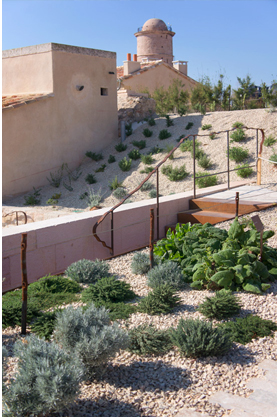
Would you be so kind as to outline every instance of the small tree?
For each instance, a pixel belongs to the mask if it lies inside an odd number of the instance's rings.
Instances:
[[[251,97],[255,92],[256,88],[254,84],[251,80],[250,74],[245,77],[247,78],[240,79],[242,78],[237,77],[240,86],[237,90],[233,90],[234,94],[233,103],[233,108],[239,110],[245,109],[245,101]]]
[[[213,98],[213,90],[209,77],[206,76],[199,80],[199,81],[196,87],[192,90],[191,97],[191,104],[193,109],[202,113],[200,114],[205,114],[208,106],[214,101]]]

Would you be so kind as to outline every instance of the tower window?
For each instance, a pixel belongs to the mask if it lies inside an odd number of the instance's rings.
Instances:
[[[101,88],[101,96],[107,96],[108,94],[108,88]]]

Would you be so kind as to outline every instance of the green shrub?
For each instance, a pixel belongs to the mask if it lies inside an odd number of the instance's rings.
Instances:
[[[211,175],[204,172],[199,172],[197,173],[196,174],[196,180],[195,178],[196,183],[199,188],[204,188],[212,186],[217,185],[218,182],[217,177],[216,175],[208,176]],[[203,176],[202,178],[197,178],[200,177]]]
[[[115,176],[115,178],[110,182],[109,183],[109,187],[111,190],[115,190],[120,187],[122,187],[123,182],[119,182],[117,176]]]
[[[85,179],[86,182],[91,185],[92,184],[96,183],[97,181],[94,175],[92,174],[88,174]]]
[[[250,176],[253,172],[253,170],[250,166],[249,168],[249,164],[245,164],[237,166],[237,168],[241,168],[237,170],[237,175],[242,178],[246,178]]]
[[[140,170],[141,175],[142,174],[146,173],[144,174],[149,174],[151,172],[155,169],[153,166],[149,166],[148,168],[147,166],[142,170]]]
[[[131,316],[130,315],[137,312],[137,306],[130,303],[118,302],[117,303],[111,302],[106,302],[100,301],[102,302],[94,302],[95,307],[105,307],[108,311],[109,317],[111,321],[119,320],[123,319],[127,319]],[[89,307],[89,303],[88,306],[84,307],[84,309],[88,308]]]
[[[186,125],[185,129],[187,130],[191,129],[191,128],[194,124],[191,122],[190,122]]]
[[[56,199],[51,198],[47,200],[46,204],[54,206],[54,205],[58,204],[58,200]]]
[[[120,168],[123,172],[129,171],[131,168],[132,160],[130,159],[128,160],[125,156],[118,164]]]
[[[57,311],[62,311],[60,310],[55,310],[53,311],[49,311],[42,314],[38,317],[36,317],[34,321],[31,325],[31,331],[41,338],[44,338],[49,341],[54,330],[56,323],[56,319]]]
[[[237,298],[229,291],[223,290],[219,290],[221,291],[216,292],[215,296],[211,297],[206,297],[204,302],[198,306],[199,311],[206,317],[210,319],[216,319],[221,320],[225,318],[231,317],[239,312],[241,306]]]
[[[204,124],[201,128],[201,130],[208,130],[212,128],[212,125],[210,124]]]
[[[168,261],[162,264],[157,265],[148,272],[147,279],[147,285],[152,288],[155,288],[164,284],[168,284],[174,288],[178,289],[183,286],[184,281],[182,271],[179,265],[175,262]]]
[[[151,191],[150,189],[149,196],[151,198],[156,198],[157,196],[157,190],[156,189],[152,189]]]
[[[133,149],[132,151],[128,153],[128,157],[133,160],[135,160],[140,159],[141,155],[138,149]]]
[[[206,169],[210,168],[213,164],[211,160],[210,159],[206,154],[202,155],[198,160],[198,164],[201,168]]]
[[[274,138],[273,135],[269,135],[264,141],[264,145],[268,147],[273,146],[277,141],[277,139]]]
[[[198,148],[199,147],[195,147],[195,159],[199,161],[199,160],[205,156],[205,154],[203,150]],[[191,151],[191,155],[193,158],[193,148]]]
[[[125,188],[123,187],[119,187],[113,191],[113,196],[118,199],[120,200],[124,198],[127,194],[127,192]]]
[[[180,304],[180,298],[176,295],[176,291],[173,287],[166,283],[158,286],[153,289],[153,291],[149,292],[148,295],[141,300],[138,306],[138,311],[151,315],[155,315],[166,314],[170,312],[174,308]]]
[[[179,149],[183,152],[193,152],[193,140],[187,139],[180,145]],[[195,147],[196,149],[202,144],[199,141],[195,140]]]
[[[140,190],[143,191],[147,191],[151,190],[154,186],[154,184],[150,182],[146,181],[148,182],[146,182],[141,186]]]
[[[269,320],[265,320],[257,316],[249,315],[243,318],[238,318],[234,321],[227,322],[219,325],[218,327],[224,330],[230,337],[234,342],[244,344],[250,343],[252,339],[262,337],[269,336],[273,336],[272,332],[277,330],[277,324]]]
[[[99,168],[95,170],[95,173],[104,172],[105,168],[106,168],[106,164],[102,164],[100,168],[99,166]]]
[[[167,176],[170,181],[180,181],[187,177],[189,174],[186,170],[186,169],[185,165],[182,166],[178,168],[179,167],[174,168],[170,165],[168,165],[162,167],[162,173]]]
[[[240,142],[246,139],[245,132],[240,128],[236,130],[229,136],[232,138],[231,142]]]
[[[116,160],[116,159],[113,155],[109,155],[108,162],[110,164],[115,162]]]
[[[101,202],[102,198],[101,189],[97,190],[99,191],[95,191],[92,189],[85,193],[84,194],[84,198],[87,202],[87,203],[90,208],[99,206]]]
[[[152,148],[151,148],[150,152],[152,155],[162,153],[164,149],[159,147],[160,146],[156,146]]]
[[[60,185],[63,175],[64,164],[62,167],[58,169],[58,171],[54,173],[50,172],[50,180],[47,176],[47,180],[49,181],[50,185],[56,188],[58,188]]]
[[[71,307],[65,309],[61,312],[57,314],[57,319],[54,334],[54,340],[67,352],[71,354],[75,354],[80,358],[84,365],[88,377],[97,374],[102,374],[105,366],[108,360],[115,356],[118,351],[127,347],[129,340],[128,334],[124,330],[120,329],[116,323],[111,325],[108,310],[102,307],[96,308],[93,303],[84,311],[80,308],[75,309]]]
[[[209,137],[211,140],[215,139],[216,135],[216,133],[215,132],[211,132],[209,135]]]
[[[132,144],[136,147],[141,150],[145,148],[146,146],[146,141],[144,140],[140,140],[142,141],[133,141]]]
[[[149,118],[148,122],[149,126],[153,126],[156,125],[155,119],[153,118]]]
[[[175,140],[178,142],[180,142],[182,138],[183,139],[186,135],[184,134],[182,135],[180,135],[178,139]]]
[[[271,154],[270,161],[273,161],[275,166],[277,163],[277,154],[273,154],[272,156]]]
[[[89,151],[88,151],[84,154],[88,157],[95,161],[98,161],[103,159],[103,155],[100,153],[96,153]]]
[[[168,331],[160,330],[157,329],[152,325],[143,324],[133,329],[129,330],[130,342],[128,350],[135,354],[140,355],[160,355],[165,353],[171,349],[172,345]]]
[[[24,201],[25,199],[24,205],[32,205],[30,206],[40,205],[41,200],[40,193],[41,189],[36,189],[34,186],[33,188],[34,192],[33,193],[28,195],[29,196],[24,196]]]
[[[151,137],[153,133],[153,131],[151,131],[147,128],[145,128],[142,133],[144,133],[142,134],[146,137]]]
[[[55,343],[49,343],[32,335],[23,340],[17,340],[14,347],[14,354],[18,358],[17,369],[15,376],[7,386],[3,394],[4,411],[2,415],[6,417],[23,416],[41,416],[53,412],[61,412],[78,398],[79,390],[79,384],[83,380],[84,370],[80,362],[73,352],[66,353]]]
[[[208,323],[200,320],[187,319],[185,320],[181,318],[176,329],[172,329],[171,336],[172,343],[179,348],[181,354],[194,358],[212,356],[217,356],[225,354],[230,349],[232,342],[229,336],[225,331],[219,328],[213,328],[212,323]]]
[[[125,130],[126,136],[130,136],[133,132],[132,125],[132,123],[127,124],[125,126]]]
[[[100,278],[96,283],[91,285],[83,291],[82,296],[82,301],[86,303],[93,301],[98,303],[107,302],[114,302],[114,303],[132,300],[137,296],[130,288],[130,284],[123,281],[118,280],[113,276]]]
[[[229,158],[237,163],[241,162],[246,159],[249,155],[248,150],[240,147],[231,147],[229,151]]]
[[[171,137],[171,133],[169,132],[165,129],[164,129],[160,131],[159,134],[159,139],[162,140],[166,139],[170,137]]]
[[[150,259],[149,254],[138,252],[136,252],[133,257],[132,259],[131,268],[132,272],[137,275],[138,274],[142,275],[147,273],[150,269]],[[154,264],[158,264],[159,259],[158,257],[154,255]]]
[[[125,151],[127,149],[127,145],[122,143],[122,142],[116,145],[115,146],[116,151],[119,152]]]
[[[167,145],[166,148],[166,152],[167,154],[171,152],[173,150],[174,146],[172,145]],[[168,159],[171,160],[175,159],[174,158],[174,151],[169,157]]]
[[[232,126],[232,128],[236,128],[239,129],[245,126],[244,125],[244,124],[240,122],[235,122]]]
[[[21,325],[22,311],[22,293],[20,290],[4,294],[2,297],[2,326],[4,329],[8,327],[13,327],[17,325],[19,326]],[[27,323],[30,323],[32,319],[40,314],[41,309],[39,305],[35,304],[28,299],[27,310]]]
[[[173,120],[171,120],[169,115],[167,115],[165,116],[166,120],[166,123],[167,127],[173,126],[174,124]]]
[[[49,275],[49,276],[44,277],[33,283],[28,286],[28,294],[35,295],[39,293],[77,293],[81,291],[82,287],[76,282],[68,278],[61,276],[53,276]]]
[[[147,154],[149,155],[141,155],[141,161],[146,165],[151,165],[154,161],[154,160],[151,154]]]
[[[83,259],[71,264],[67,269],[65,273],[68,277],[79,283],[90,284],[88,283],[93,283],[100,279],[104,277],[110,276],[109,271],[109,265],[107,262],[103,261],[97,259],[94,261]]]

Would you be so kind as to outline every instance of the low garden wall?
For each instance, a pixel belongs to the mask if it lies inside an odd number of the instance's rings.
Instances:
[[[72,263],[84,258],[92,260],[99,259],[105,259],[110,257],[110,251],[95,239],[92,234],[92,228],[95,223],[108,209],[104,208],[99,210],[71,215],[4,229],[2,235],[3,239],[2,248],[2,262],[3,292],[16,288],[21,287],[21,233],[27,233],[27,274],[29,283],[33,282],[45,275],[62,273]],[[150,209],[156,207],[156,198],[128,204],[124,204],[114,211],[114,255],[118,255],[149,245],[150,227]],[[177,223],[177,213],[188,209],[189,201],[192,197],[192,191],[161,197],[160,202],[159,238],[165,237],[165,225]],[[97,235],[110,246],[110,224],[109,215],[98,228]],[[223,191],[226,186],[222,185],[208,188],[208,193]],[[197,191],[198,196],[207,194],[207,189]],[[157,234],[156,227],[156,210],[154,210],[155,216],[155,239]]]

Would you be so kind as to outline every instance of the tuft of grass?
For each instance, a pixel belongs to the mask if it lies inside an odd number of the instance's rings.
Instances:
[[[231,142],[241,142],[246,139],[246,136],[244,131],[240,128],[236,130],[229,136],[232,138]]]
[[[277,139],[274,138],[273,135],[269,135],[264,141],[264,145],[268,147],[273,146],[277,141]]]
[[[152,166],[147,166],[142,170],[140,170],[140,173],[142,174],[146,173],[144,174],[148,174],[154,170],[154,167]]]
[[[128,153],[128,157],[133,160],[137,160],[140,159],[141,155],[138,149],[133,149],[132,151]]]
[[[125,126],[125,130],[126,136],[130,136],[133,132],[132,125],[132,123],[127,124]]]
[[[141,155],[141,161],[146,165],[151,165],[154,161],[154,160],[151,154],[147,154],[149,155]]]
[[[237,163],[241,162],[246,159],[249,155],[248,150],[240,147],[232,147],[229,151],[229,158]]]
[[[149,153],[149,154],[151,153],[152,155],[162,153],[164,149],[159,147],[160,146],[154,146],[156,147],[152,147]]]
[[[270,161],[273,161],[275,166],[277,163],[277,154],[273,154],[272,156],[271,154]]]
[[[167,115],[165,116],[166,120],[166,123],[167,127],[173,126],[174,125],[173,120],[171,120],[169,115]]]
[[[191,122],[190,122],[186,125],[185,129],[187,130],[191,129],[191,128],[194,124]]]
[[[216,135],[215,132],[213,132],[209,134],[209,138],[212,140],[215,139]]]
[[[115,162],[116,160],[116,159],[113,155],[109,155],[108,162],[110,164]]]
[[[231,317],[239,312],[241,306],[237,298],[229,291],[221,290],[216,292],[215,296],[210,297],[206,297],[204,302],[203,302],[198,306],[198,310],[206,317],[210,319],[215,319],[220,320]]]
[[[93,184],[97,182],[97,181],[94,175],[92,174],[88,174],[85,179],[85,181],[89,184]]]
[[[146,182],[141,186],[140,190],[143,191],[147,191],[151,190],[154,186],[154,184],[150,182],[146,181],[148,182]]]
[[[159,138],[160,140],[164,140],[170,137],[171,137],[171,133],[169,132],[165,129],[164,129],[160,131],[159,134]]]
[[[144,140],[140,140],[142,141],[133,141],[132,144],[136,147],[141,150],[145,148],[146,146],[146,141]]]
[[[212,125],[210,124],[204,124],[201,128],[201,130],[208,130],[212,128]]]
[[[245,125],[243,123],[239,122],[235,122],[234,124],[233,122],[232,128],[238,128],[238,129],[243,127]]]
[[[118,177],[116,175],[115,177],[110,183],[109,181],[109,186],[110,190],[115,190],[120,187],[122,187],[123,182],[118,181]]]
[[[120,187],[116,188],[113,192],[113,196],[120,200],[126,196],[127,194],[127,193],[124,187]]]
[[[180,145],[179,149],[183,152],[193,152],[193,140],[187,139]],[[202,143],[196,140],[195,141],[195,147],[197,150],[201,144]]]
[[[96,171],[95,169],[95,173],[101,172],[105,172],[104,171],[106,167],[106,164],[102,164],[101,167],[99,167]]]
[[[206,169],[210,168],[213,164],[211,160],[210,160],[206,154],[202,155],[198,160],[198,164],[201,168]]]
[[[156,125],[155,119],[153,118],[149,118],[148,122],[149,126],[153,126]]]
[[[196,173],[196,183],[199,188],[204,188],[212,186],[217,185],[218,182],[217,177],[216,175],[208,176],[210,174],[208,174],[204,172],[200,172]],[[202,177],[203,175],[203,178],[197,178],[201,176]]]
[[[115,146],[115,150],[118,152],[122,152],[126,150],[127,149],[127,145],[122,143],[122,142],[116,145]]]
[[[242,178],[246,178],[250,176],[253,172],[253,170],[250,166],[249,168],[249,164],[242,164],[244,165],[240,165],[236,167],[241,169],[237,170],[237,175]]]
[[[168,165],[163,167],[162,168],[162,173],[167,176],[170,181],[180,181],[186,178],[189,174],[186,170],[186,169],[185,165],[182,166],[178,168],[174,168],[170,165]]]
[[[172,145],[167,145],[166,148],[166,152],[167,154],[171,152],[173,150],[174,146]],[[172,153],[169,158],[169,160],[173,160],[174,158],[174,153]]]
[[[95,161],[98,161],[103,159],[103,155],[101,153],[97,153],[99,154],[89,151],[88,151],[84,154],[88,157]]]
[[[154,132],[148,129],[149,128],[145,128],[142,133],[144,133],[142,134],[146,137],[151,137],[153,133]]]
[[[130,159],[128,160],[125,156],[118,164],[120,168],[123,172],[129,171],[131,168],[132,160]]]
[[[153,315],[168,314],[174,308],[180,304],[180,298],[176,295],[176,291],[173,287],[166,283],[158,286],[153,289],[153,291],[149,292],[148,295],[141,300],[138,306],[138,311],[148,314]]]
[[[152,324],[143,324],[134,328],[129,331],[130,343],[128,349],[131,352],[138,355],[161,355],[169,351],[172,347],[172,343],[169,334],[169,330],[159,330],[155,328]]]

